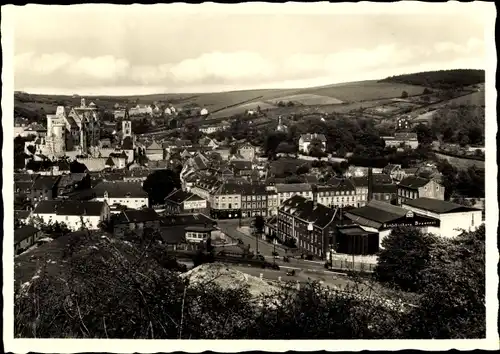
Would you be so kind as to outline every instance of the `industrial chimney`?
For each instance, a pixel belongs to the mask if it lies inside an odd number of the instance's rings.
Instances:
[[[368,192],[367,201],[368,203],[372,200],[373,196],[373,174],[371,166],[368,170]]]

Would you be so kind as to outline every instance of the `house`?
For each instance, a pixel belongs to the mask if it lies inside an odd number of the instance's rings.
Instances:
[[[329,207],[333,207],[356,206],[357,204],[356,187],[352,181],[348,179],[333,179],[326,185],[319,185],[313,189],[314,193],[314,199],[318,203]]]
[[[242,184],[241,193],[241,213],[243,218],[250,217],[254,217],[258,215],[265,217],[267,217],[268,213],[268,205],[267,203],[268,193],[264,184]]]
[[[401,181],[405,176],[405,174],[403,170],[401,165],[397,164],[389,164],[383,168],[383,173],[390,176],[392,180],[397,181]]]
[[[372,188],[372,195],[370,200],[375,200],[384,201],[388,203],[397,202],[397,194],[398,186],[395,184],[374,184]]]
[[[299,151],[301,151],[305,153],[309,153],[310,147],[311,142],[316,141],[320,143],[322,147],[322,151],[326,151],[326,142],[327,140],[324,134],[319,134],[313,133],[315,134],[304,134],[300,136],[299,141]]]
[[[85,227],[91,230],[99,229],[100,222],[109,220],[110,214],[110,209],[108,205],[105,201],[86,201],[64,200],[45,200],[38,203],[33,211],[32,216],[39,218],[45,223],[63,223],[67,225],[69,229],[75,231],[81,228],[83,223]]]
[[[279,183],[281,184],[275,184],[275,189],[278,196],[278,207],[286,200],[296,195],[304,196],[306,199],[313,200],[313,192],[311,184],[301,183],[285,184]]]
[[[331,250],[334,253],[354,255],[376,255],[379,250],[379,233],[365,230],[358,225],[352,224],[347,225],[337,225],[335,236],[335,247]],[[331,258],[329,252],[327,255],[327,259]]]
[[[142,237],[145,229],[150,229],[154,231],[159,231],[160,227],[160,217],[154,209],[148,208],[138,210],[125,210],[121,212],[115,220],[113,224],[113,231],[114,235],[121,236],[125,235],[127,231],[131,231]]]
[[[241,183],[224,182],[211,193],[210,200],[211,209],[210,216],[214,219],[222,219],[241,218],[241,199],[243,187]]]
[[[439,227],[432,228],[428,231],[444,237],[454,237],[460,234],[462,230],[467,231],[474,231],[483,223],[482,218],[482,210],[477,208],[469,207],[447,201],[424,197],[422,198],[405,200],[402,205],[404,209],[412,211],[416,213],[437,219],[440,221]]]
[[[217,225],[215,221],[203,214],[180,214],[176,215],[168,215],[161,219],[160,232],[164,243],[175,249],[179,248],[186,248],[189,239],[189,243],[197,243],[205,239],[211,232],[212,228]]]
[[[421,228],[423,232],[428,232],[439,226],[439,219],[430,217],[412,212],[401,207],[397,206],[381,201],[372,200],[365,206],[344,211],[345,217],[353,223],[358,225],[366,231],[375,232],[379,234],[379,248],[382,248],[382,243],[385,237],[387,237],[394,228],[401,226],[412,226]]]
[[[199,145],[212,149],[216,149],[218,146],[214,139],[208,137],[204,137],[199,140]],[[200,130],[201,132],[201,127]]]
[[[159,143],[154,140],[146,147],[146,157],[150,160],[162,160],[164,156],[164,152],[163,148]]]
[[[64,196],[65,194],[72,193],[76,191],[86,189],[91,187],[91,181],[89,173],[70,173],[72,174],[62,175],[57,186],[57,196]]]
[[[199,131],[205,134],[212,134],[218,131],[222,131],[222,127],[218,125],[205,125],[200,127],[199,126]]]
[[[141,168],[137,168],[139,169],[133,169],[125,172],[123,176],[123,181],[128,182],[135,182],[142,183],[146,180],[149,175],[151,171],[147,169]]]
[[[237,151],[240,156],[245,160],[249,161],[253,161],[255,158],[256,152],[256,148],[246,141],[245,143],[240,146]]]
[[[31,193],[30,200],[34,203],[41,200],[51,200],[56,198],[58,189],[57,190],[58,183],[62,176],[40,176],[34,180],[32,187]]]
[[[185,234],[186,242],[191,243],[198,243],[206,241],[210,238],[211,238],[212,231],[216,229],[211,226],[187,226],[185,229]]]
[[[29,225],[24,225],[14,231],[14,254],[16,255],[22,252],[35,244],[37,240],[39,240],[42,236],[42,232],[37,228],[33,226]]]
[[[268,210],[267,215],[270,216],[276,216],[278,213],[279,201],[278,194],[275,190],[271,189],[269,189],[266,185],[267,197],[267,204]]]
[[[230,168],[232,168],[235,176],[250,176],[253,170],[252,162],[251,161],[241,160],[232,160],[229,164]]]
[[[404,178],[398,185],[397,196],[398,194],[398,204],[403,204],[406,200],[412,199],[423,198],[423,197],[441,200],[444,200],[445,187],[440,184],[436,181],[432,179],[428,179],[420,177],[414,176],[410,176]]]
[[[30,210],[14,210],[14,220],[18,220],[16,221],[21,224],[26,224],[29,219],[30,219],[32,211]]]
[[[296,195],[283,202],[278,211],[277,220],[277,237],[284,243],[288,243],[293,242],[304,254],[310,254],[324,260],[331,243],[336,243],[332,239],[336,224],[335,219],[339,220],[339,209],[333,209],[326,206],[307,199],[298,195]]]
[[[419,145],[417,135],[416,133],[395,133],[394,136],[386,136],[382,138],[385,142],[385,146],[388,147],[405,148],[407,147],[412,149],[416,149]]]
[[[165,199],[165,212],[175,214],[196,213],[205,213],[209,212],[209,206],[208,201],[195,194],[186,191],[180,190],[175,190],[169,195]]]
[[[133,182],[115,181],[113,182],[99,182],[92,190],[93,196],[93,200],[100,201],[106,201],[108,205],[113,206],[111,205],[119,204],[125,206],[130,209],[139,209],[145,207],[149,207],[149,200],[148,195],[142,188],[142,183]]]
[[[191,188],[190,192],[199,196],[203,199],[209,201],[211,207],[213,206],[211,196],[215,191],[221,184],[221,182],[218,177],[214,176],[203,176],[197,180],[193,184]]]
[[[408,118],[409,117],[401,117],[396,119],[396,130],[401,130],[401,131],[410,129],[411,128],[411,124]]]

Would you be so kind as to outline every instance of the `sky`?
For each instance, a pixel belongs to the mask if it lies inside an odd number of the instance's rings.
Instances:
[[[484,20],[481,13],[468,6],[447,13],[425,10],[419,12],[395,11],[361,12],[364,3],[358,3],[357,11],[348,13],[332,10],[337,5],[330,5],[329,11],[285,11],[286,5],[272,11],[241,11],[222,5],[226,11],[212,11],[199,5],[192,5],[189,11],[181,11],[173,5],[156,5],[139,7],[103,5],[69,6],[46,6],[30,5],[17,8],[13,21],[14,31],[14,89],[31,93],[124,95],[129,94],[208,92],[248,89],[308,87],[354,81],[380,79],[393,75],[423,71],[462,68],[485,69]]]

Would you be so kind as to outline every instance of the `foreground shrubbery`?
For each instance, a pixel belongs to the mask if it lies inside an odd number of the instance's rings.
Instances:
[[[16,292],[15,307],[15,337],[139,338],[226,339],[344,339],[474,337],[484,335],[484,265],[480,255],[484,250],[484,230],[469,234],[430,251],[428,266],[422,270],[428,285],[416,306],[404,306],[400,303],[388,301],[383,295],[369,294],[357,286],[341,291],[333,291],[312,283],[298,290],[290,285],[272,294],[253,298],[247,289],[224,289],[212,281],[201,284],[190,284],[169,268],[173,265],[161,258],[162,246],[148,241],[140,243],[102,238],[88,247],[92,236],[81,233],[80,238],[68,242],[60,260],[64,264],[57,273],[50,269],[50,262],[41,261],[37,276]],[[463,262],[466,252],[471,261]]]
[[[475,232],[464,232],[456,238],[442,238],[427,234],[413,228],[401,228],[394,230],[383,242],[384,249],[380,254],[375,273],[379,280],[393,286],[420,294],[419,307],[414,310],[413,324],[408,333],[411,338],[483,338],[486,332],[485,314],[485,228],[483,223]]]

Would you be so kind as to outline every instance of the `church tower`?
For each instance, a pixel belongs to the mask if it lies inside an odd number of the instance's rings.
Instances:
[[[86,107],[85,98],[81,98],[81,108],[85,108]]]
[[[129,137],[133,136],[132,135],[132,132],[131,121],[129,117],[128,108],[125,112],[124,119],[123,117],[122,124],[122,139],[123,139],[128,136]]]

